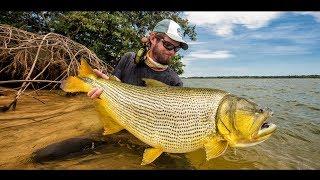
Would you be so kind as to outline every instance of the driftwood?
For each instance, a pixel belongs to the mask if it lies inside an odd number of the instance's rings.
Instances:
[[[4,84],[15,83],[16,87],[15,86],[16,93],[13,101],[7,106],[0,107],[0,111],[6,111],[10,109],[10,106],[14,110],[19,98],[27,88],[33,88],[34,91],[38,91],[42,89],[53,89],[58,88],[61,80],[71,75],[75,75],[80,64],[80,61],[83,57],[93,67],[107,74],[113,71],[113,68],[98,58],[96,54],[84,46],[64,36],[54,33],[50,33],[42,35],[32,33],[7,25],[0,25],[0,87]]]

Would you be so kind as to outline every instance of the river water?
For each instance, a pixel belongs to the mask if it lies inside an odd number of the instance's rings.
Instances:
[[[140,165],[144,148],[141,144],[125,141],[119,142],[111,141],[90,150],[72,154],[56,159],[39,163],[28,161],[18,164],[14,161],[21,161],[36,149],[45,147],[51,143],[78,136],[83,136],[87,134],[97,133],[101,127],[90,101],[86,96],[67,98],[55,93],[44,93],[37,98],[47,100],[46,106],[33,99],[22,101],[16,111],[0,114],[0,120],[7,123],[12,122],[11,126],[1,125],[0,139],[7,138],[6,142],[2,141],[2,147],[0,151],[0,168],[8,169],[320,169],[320,79],[226,79],[209,79],[199,78],[197,79],[183,79],[185,87],[201,87],[221,89],[242,97],[252,100],[258,104],[270,108],[274,113],[270,120],[277,125],[277,130],[269,139],[260,144],[251,147],[241,148],[229,148],[224,155],[209,161],[205,161],[204,151],[200,150],[192,155],[176,154],[163,154],[151,164],[146,166]],[[43,116],[29,115],[31,110],[40,114],[45,112]],[[47,127],[50,122],[54,124],[61,124],[56,126],[51,125],[51,132]],[[32,126],[27,123],[28,117],[32,119]],[[12,130],[13,124],[20,127]],[[10,133],[14,133],[16,139],[13,139]],[[28,142],[29,148],[22,144]],[[26,134],[20,136],[18,131]],[[21,124],[12,123],[17,122],[23,123]],[[47,124],[36,124],[42,122]],[[31,108],[21,108],[27,106]],[[13,143],[19,141],[20,143]]]

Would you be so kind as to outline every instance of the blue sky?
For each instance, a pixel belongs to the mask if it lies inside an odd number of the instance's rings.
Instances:
[[[200,76],[216,76],[269,75],[299,75],[320,74],[320,12],[308,12],[304,11],[294,12],[273,12],[269,11],[255,12],[247,12],[235,11],[221,12],[198,11],[194,12],[183,12],[182,16],[187,19],[191,25],[196,25],[197,40],[192,42],[189,38],[184,39],[189,43],[189,49],[185,51],[181,50],[179,54],[183,55],[182,62],[185,64],[183,77]]]

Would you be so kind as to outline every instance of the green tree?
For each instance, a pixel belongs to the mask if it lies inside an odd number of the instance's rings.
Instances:
[[[169,65],[176,73],[180,75],[183,74],[184,71],[183,68],[185,66],[181,61],[181,60],[183,56],[182,56],[179,54],[178,54],[172,58],[171,61],[170,65]]]
[[[35,33],[42,34],[52,31],[49,26],[49,22],[57,16],[59,16],[61,13],[57,11],[55,12],[49,12],[41,11],[43,12],[29,11],[0,11],[0,24],[7,24],[15,27],[20,29]]]
[[[184,36],[188,37],[192,40],[196,40],[195,26],[190,26],[188,20],[184,19],[180,16],[181,12],[163,11],[110,11],[77,11],[55,12],[35,12],[0,12],[0,23],[7,24],[33,32],[38,33],[43,33],[54,32],[68,37],[75,41],[84,45],[97,54],[98,57],[109,64],[115,66],[120,58],[125,52],[132,51],[137,51],[141,46],[140,39],[148,33],[155,25],[159,21],[165,18],[169,18],[174,20],[181,25],[184,31]],[[173,60],[171,67],[179,74],[183,73],[183,65],[181,62],[181,56],[178,54]]]

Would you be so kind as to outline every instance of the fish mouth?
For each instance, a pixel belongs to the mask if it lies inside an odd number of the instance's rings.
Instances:
[[[234,147],[247,147],[252,146],[258,144],[259,144],[264,141],[268,139],[273,133],[276,129],[276,125],[270,122],[270,120],[268,120],[268,115],[264,120],[260,126],[260,128],[256,134],[253,137],[250,141],[246,141],[241,143],[237,143]]]
[[[272,112],[269,112],[267,116],[266,116],[262,122],[258,131],[257,136],[259,138],[265,137],[272,134],[276,129],[276,125],[270,122],[272,121],[268,120],[270,119],[268,118],[272,116]]]
[[[251,140],[249,142],[241,143],[237,144],[237,147],[246,147],[255,145],[260,143],[268,139],[273,133],[276,129],[276,125],[272,123],[271,122],[269,119],[272,115],[272,112],[270,111],[266,111],[268,112],[263,113],[257,121],[259,122],[256,122],[260,125],[256,126],[257,129],[253,135]]]
[[[257,135],[260,137],[266,136],[272,133],[276,130],[276,125],[270,122],[264,122],[261,127],[260,130],[259,130]]]

